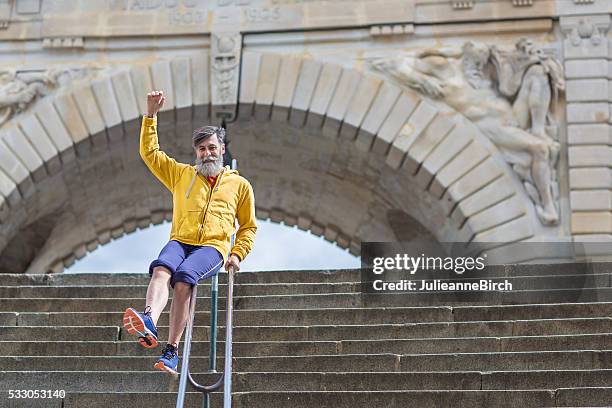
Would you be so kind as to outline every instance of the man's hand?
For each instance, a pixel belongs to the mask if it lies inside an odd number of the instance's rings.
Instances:
[[[234,272],[238,272],[240,269],[240,261],[237,255],[233,254],[231,254],[227,261],[225,265],[225,268],[228,272],[230,267],[234,268]]]
[[[165,102],[166,98],[163,93],[163,91],[153,91],[147,94],[147,113],[149,117],[157,116],[157,114],[163,106]]]

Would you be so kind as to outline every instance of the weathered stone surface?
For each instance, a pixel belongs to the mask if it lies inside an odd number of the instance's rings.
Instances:
[[[412,145],[402,167],[408,170],[410,174],[415,174],[422,163],[425,159],[437,145],[442,140],[443,140],[454,127],[455,123],[444,114],[438,114],[432,121],[430,125],[425,129],[420,137]]]
[[[375,98],[380,86],[382,82],[381,80],[368,76],[363,76],[354,95],[346,113],[341,131],[341,135],[343,138],[351,140],[355,138],[357,130],[360,126],[371,106],[372,102]]]
[[[56,96],[53,101],[53,104],[57,110],[63,122],[66,126],[66,128],[75,145],[80,142],[86,139],[89,135],[87,127],[80,115],[74,99],[70,93],[63,93]]]
[[[608,211],[603,212],[576,212],[572,213],[571,226],[572,233],[577,234],[594,234],[601,233],[608,234],[612,233],[612,213]]]
[[[96,81],[92,83],[92,87],[96,100],[97,104],[100,109],[103,119],[107,128],[111,128],[121,123],[122,121],[118,103],[116,99],[112,84],[111,79],[107,77]]]
[[[466,218],[470,217],[497,203],[507,199],[515,193],[509,188],[508,181],[500,177],[482,187],[466,198],[458,202],[457,207],[453,210],[451,215],[453,219],[458,225],[462,225]],[[453,201],[452,195],[460,197],[464,191],[459,191],[459,189],[455,189],[453,185],[443,198],[448,202],[447,209]]]
[[[442,168],[433,181],[430,190],[436,197],[441,197],[444,192],[449,186],[475,167],[490,155],[489,151],[477,143],[472,142],[463,150],[449,163]]]
[[[316,88],[313,95],[309,110],[310,113],[307,119],[307,126],[317,128],[322,126],[322,119],[326,113],[341,75],[342,71],[342,67],[340,65],[329,63],[325,63],[322,68],[318,80]]]
[[[593,190],[589,191],[571,191],[570,196],[570,200],[572,211],[596,211],[603,210],[612,211],[612,192],[609,190]]]
[[[205,51],[199,51],[194,55],[190,56],[191,63],[190,67],[191,77],[191,83],[192,87],[191,91],[193,104],[197,106],[210,104],[209,72],[209,54]]]
[[[265,120],[269,118],[270,113],[270,109],[269,105],[273,104],[275,94],[276,86],[280,70],[281,62],[281,58],[279,55],[271,54],[264,54],[261,58],[259,69],[255,102],[256,103],[255,116],[258,120]]]
[[[45,98],[38,102],[34,111],[41,124],[58,150],[58,151],[63,152],[73,147],[73,142],[52,102],[52,98]]]
[[[423,187],[427,187],[432,179],[443,166],[447,164],[450,160],[470,143],[472,139],[470,137],[467,129],[460,126],[457,126],[437,145],[423,163],[416,177],[418,183]]]
[[[280,63],[280,70],[278,76],[278,81],[274,95],[272,117],[274,120],[285,121],[287,120],[289,110],[292,106],[302,63],[302,59],[294,55],[290,55],[286,56],[283,56]]]
[[[571,80],[567,81],[566,87],[567,102],[591,102],[608,101],[609,96],[608,93],[608,78],[603,79],[589,79]]]
[[[178,109],[192,106],[193,102],[191,78],[191,70],[190,59],[186,57],[179,58],[176,58],[171,61],[172,81],[174,89],[175,101],[176,108]]]
[[[151,72],[149,66],[144,64],[131,66],[130,74],[140,113],[142,115],[147,114],[146,98],[146,94],[154,90],[153,83],[151,77]]]
[[[320,62],[308,59],[302,61],[299,75],[295,86],[295,90],[291,104],[292,108],[289,119],[291,124],[295,126],[303,126],[305,122],[305,115],[309,108],[322,66]]]
[[[608,76],[608,61],[605,59],[592,59],[590,60],[569,60],[565,62],[565,70],[566,78],[570,79],[581,78],[603,78]]]
[[[584,144],[612,144],[610,136],[612,128],[607,124],[586,124],[582,125],[568,125],[568,143],[573,145]]]
[[[400,96],[397,102],[381,127],[375,140],[372,149],[372,151],[379,154],[386,155],[390,146],[393,142],[402,128],[405,124],[412,113],[419,103],[421,99],[414,93],[408,93],[404,92]]]
[[[607,146],[570,146],[568,150],[569,161],[570,167],[588,167],[609,166],[612,162],[612,147],[605,145]]]
[[[603,123],[608,121],[609,117],[609,109],[607,103],[569,103],[567,106],[567,119],[568,123]]]
[[[166,101],[160,112],[170,111],[176,107],[176,99],[175,92],[172,81],[172,72],[169,60],[159,60],[152,63],[150,68],[151,70],[151,78],[153,86],[156,90],[163,90],[166,98]]]
[[[344,68],[341,75],[340,79],[331,101],[323,127],[323,135],[330,137],[336,137],[340,128],[339,123],[343,121],[349,105],[361,79],[361,75],[355,70]]]
[[[28,170],[30,173],[34,173],[39,168],[43,165],[43,161],[19,128],[14,126],[5,126],[0,132],[0,138],[12,151],[20,161]]]
[[[35,115],[31,114],[29,115],[23,116],[19,122],[19,126],[32,145],[37,151],[40,157],[47,163],[57,156],[58,151],[39,121]]]
[[[393,142],[387,156],[386,161],[391,167],[396,169],[400,167],[405,155],[413,144],[420,136],[423,131],[431,122],[437,113],[437,109],[425,101],[421,101],[415,110],[413,111],[408,120],[403,126],[398,135]]]
[[[84,121],[90,135],[93,135],[97,133],[102,132],[105,128],[104,120],[99,109],[91,86],[82,86],[73,91],[73,95],[78,109]]]
[[[612,188],[612,173],[610,167],[591,167],[587,168],[573,168],[569,170],[569,178],[571,189],[601,189]]]

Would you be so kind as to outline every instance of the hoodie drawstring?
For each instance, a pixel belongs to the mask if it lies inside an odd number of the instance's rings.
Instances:
[[[189,195],[195,182],[197,175],[197,169],[194,173],[194,174],[190,183],[190,185],[186,193],[186,194],[185,198],[189,198]]]
[[[219,174],[219,180],[217,181],[215,191],[218,191],[220,183],[222,178],[226,172],[238,174],[238,172],[234,170],[228,169],[230,168],[226,166],[223,171]],[[189,198],[189,196],[195,182],[198,172],[197,170],[196,170],[191,180],[190,185],[186,193],[185,198]]]

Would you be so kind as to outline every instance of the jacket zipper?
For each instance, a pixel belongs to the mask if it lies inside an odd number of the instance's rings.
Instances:
[[[224,170],[219,176],[216,181],[214,185],[210,187],[210,190],[208,200],[205,208],[203,214],[202,220],[199,226],[198,231],[198,243],[200,243],[202,238],[201,238],[203,231],[203,227],[205,224],[206,217],[208,208],[212,199],[213,192],[218,190],[218,187],[220,184],[222,176],[223,178]],[[205,182],[208,183],[207,179]]]

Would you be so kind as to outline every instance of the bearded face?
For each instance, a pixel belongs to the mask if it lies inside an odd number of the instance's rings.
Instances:
[[[487,45],[468,42],[464,44],[463,50],[462,65],[465,77],[472,87],[476,89],[489,88],[492,82],[486,77],[485,71],[490,57],[490,50]]]
[[[209,156],[203,159],[197,158],[196,161],[196,168],[199,173],[206,177],[210,177],[215,176],[220,172],[223,166],[223,156],[218,156],[220,157],[216,158]]]
[[[216,135],[213,135],[199,142],[197,146],[195,146],[196,158],[196,170],[205,177],[210,177],[218,175],[223,166],[223,155],[225,151],[225,145],[220,143]]]

